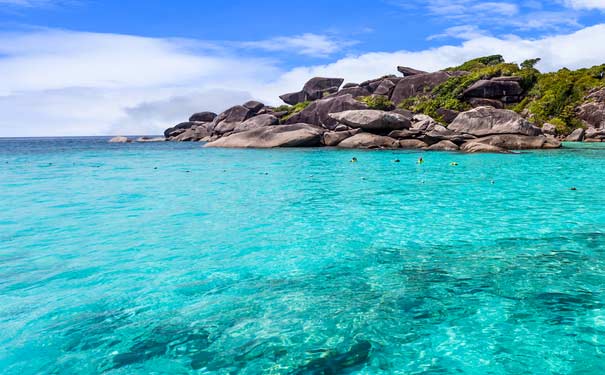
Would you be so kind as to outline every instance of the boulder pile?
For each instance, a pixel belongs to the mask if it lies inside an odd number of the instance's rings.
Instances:
[[[282,100],[292,106],[271,107],[254,100],[232,107],[219,114],[204,112],[194,114],[186,121],[165,130],[164,135],[168,141],[204,141],[206,147],[270,148],[275,147],[330,147],[376,149],[394,149],[398,148],[474,152],[504,152],[515,149],[543,149],[560,147],[561,143],[555,136],[554,126],[537,127],[519,114],[504,108],[521,100],[524,93],[517,77],[499,77],[476,81],[460,95],[469,105],[469,110],[461,112],[439,108],[440,120],[397,107],[398,103],[431,90],[451,78],[465,76],[466,71],[440,71],[430,73],[402,66],[397,69],[403,76],[386,76],[357,84],[349,82],[343,86],[343,78],[312,77],[298,92],[281,95]],[[599,122],[593,133],[579,134],[573,133],[567,138],[581,140],[590,135],[591,139],[605,139],[605,105],[602,100],[595,108],[584,108],[586,121]],[[389,105],[379,106],[371,103],[375,100]],[[595,111],[602,114],[595,120]],[[605,95],[605,91],[593,95]]]

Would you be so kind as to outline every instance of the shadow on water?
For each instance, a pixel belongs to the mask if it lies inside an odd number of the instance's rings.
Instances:
[[[321,357],[314,359],[290,373],[292,374],[301,375],[326,375],[347,374],[359,369],[369,360],[371,354],[372,346],[370,342],[366,341],[362,341],[353,345],[347,352],[341,353],[334,351],[320,351]]]

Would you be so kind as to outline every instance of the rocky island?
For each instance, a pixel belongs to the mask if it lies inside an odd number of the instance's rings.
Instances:
[[[232,107],[221,113],[203,112],[193,114],[188,121],[166,129],[163,136],[170,141],[206,141],[205,147],[269,148],[278,147],[331,147],[372,149],[377,148],[394,149],[398,148],[476,152],[503,152],[520,149],[545,149],[561,147],[561,141],[601,142],[605,137],[605,65],[574,71],[562,69],[557,72],[542,74],[534,66],[540,59],[527,60],[520,64],[506,63],[500,54],[475,59],[458,66],[435,72],[426,72],[407,67],[398,67],[401,76],[390,75],[358,83],[346,83],[340,78],[315,77],[308,81],[300,91],[281,95],[280,99],[288,104],[277,107],[266,106],[258,101],[251,101]]]

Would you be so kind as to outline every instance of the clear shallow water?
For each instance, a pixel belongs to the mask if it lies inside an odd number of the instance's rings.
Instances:
[[[473,374],[603,374],[605,367],[605,148],[596,144],[573,145],[568,149],[511,155],[436,153],[401,151],[343,151],[320,149],[244,150],[201,149],[198,144],[178,143],[111,145],[104,139],[65,139],[0,140],[0,369],[3,374],[187,373],[296,374],[396,373]],[[421,167],[414,162],[421,154],[426,161]],[[360,162],[348,163],[354,155]]]

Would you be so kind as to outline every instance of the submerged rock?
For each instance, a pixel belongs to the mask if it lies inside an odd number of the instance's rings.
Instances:
[[[204,147],[250,148],[298,147],[309,147],[320,146],[322,137],[324,130],[318,127],[308,124],[293,124],[289,125],[276,125],[263,127],[229,135],[204,145]]]

